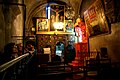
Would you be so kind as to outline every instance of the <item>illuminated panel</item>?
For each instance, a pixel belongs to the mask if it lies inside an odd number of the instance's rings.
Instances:
[[[48,7],[48,19],[50,19],[50,7]]]
[[[48,19],[50,19],[50,7],[48,5],[46,8],[46,14]]]

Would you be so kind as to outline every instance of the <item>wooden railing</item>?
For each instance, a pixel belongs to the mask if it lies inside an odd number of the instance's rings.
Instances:
[[[8,62],[7,62],[0,66],[0,72],[3,72],[4,71],[10,67],[18,62],[29,55],[29,53],[26,53],[26,54],[19,56],[19,57],[12,60]]]

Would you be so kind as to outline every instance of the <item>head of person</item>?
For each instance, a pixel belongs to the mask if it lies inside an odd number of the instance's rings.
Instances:
[[[35,42],[31,40],[26,42],[26,47],[29,51],[33,51],[35,48]]]
[[[18,55],[22,55],[23,49],[23,45],[24,44],[21,43],[17,44],[18,51]]]
[[[15,43],[11,42],[11,43],[6,44],[4,48],[4,54],[6,54],[6,56],[11,57],[11,56],[15,57],[17,55],[18,51],[17,46],[16,47]]]
[[[15,43],[11,43],[13,42],[6,44],[4,47],[4,53],[12,53],[12,48],[14,47]]]

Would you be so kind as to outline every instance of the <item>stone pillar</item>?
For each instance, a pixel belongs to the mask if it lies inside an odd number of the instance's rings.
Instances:
[[[5,27],[4,16],[2,10],[2,5],[0,5],[0,38],[1,36],[0,41],[0,52],[3,52],[3,50],[5,43]]]
[[[3,7],[3,11],[5,22],[5,42],[6,44],[10,42],[13,42],[18,43],[16,42],[21,41],[22,44],[23,30],[23,17],[21,13],[23,12],[21,12],[22,10],[22,6],[16,5],[18,4],[14,5],[11,5],[7,4],[9,5],[4,5]]]
[[[10,9],[9,5],[4,5],[3,8],[4,19],[5,25],[5,44],[9,43],[10,41],[11,43],[11,23],[12,21],[11,16]]]

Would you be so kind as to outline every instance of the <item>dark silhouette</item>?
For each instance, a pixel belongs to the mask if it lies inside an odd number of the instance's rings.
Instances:
[[[66,62],[67,64],[72,62],[75,58],[75,49],[72,45],[70,41],[69,40],[68,46],[66,48],[65,60],[65,64]]]
[[[17,49],[15,45],[15,43],[11,43],[13,42],[6,44],[4,47],[4,54],[3,52],[1,59],[2,57],[2,63],[1,64],[5,63],[15,58],[15,55],[17,55]]]
[[[5,45],[4,48],[4,53],[2,54],[1,61],[2,62],[1,65],[12,60],[17,57],[18,57],[17,53],[18,51],[16,45],[15,47],[15,43],[9,43]],[[16,74],[17,66],[18,65],[14,65],[10,67],[6,70],[6,74],[4,80],[12,80],[13,79],[14,80],[16,77],[15,73],[16,75],[17,73]],[[0,75],[0,77],[1,77],[1,76]]]
[[[28,62],[27,60],[28,64],[27,62],[28,68],[27,66],[28,72],[28,80],[35,80],[35,76],[37,72],[37,68],[38,62],[37,52],[35,48],[35,42],[33,41],[27,41],[26,44],[26,51],[27,49],[26,53],[29,53]]]
[[[52,56],[51,61],[54,62],[61,62],[61,60],[60,56],[56,55],[57,54],[52,54],[51,58]]]

